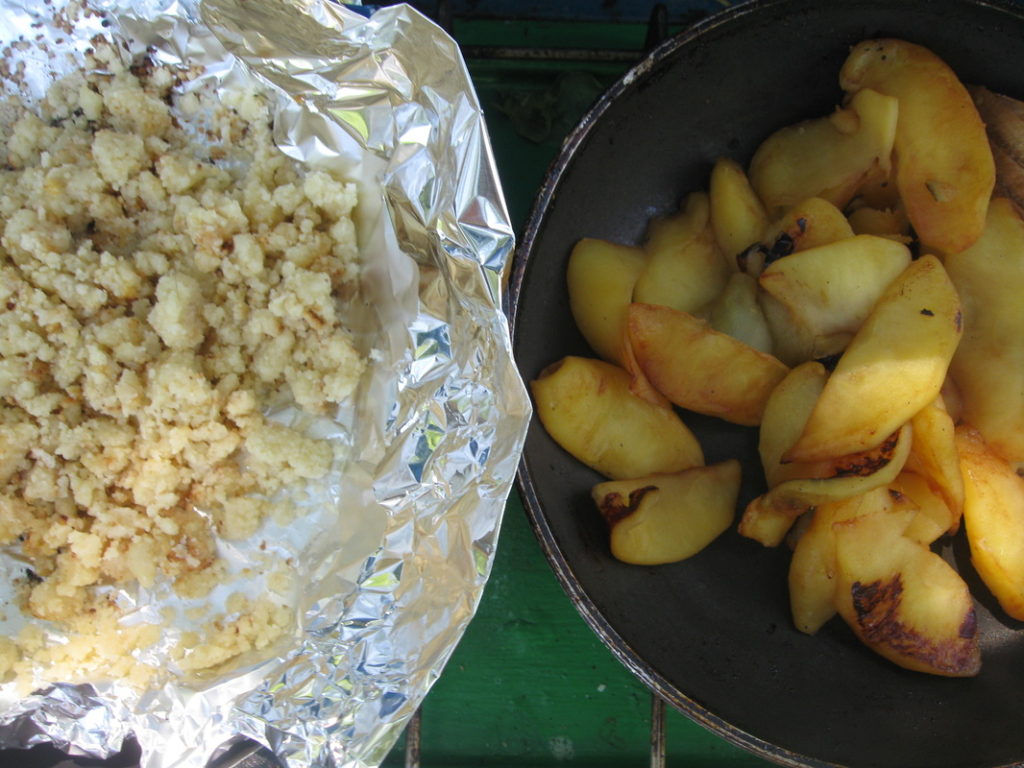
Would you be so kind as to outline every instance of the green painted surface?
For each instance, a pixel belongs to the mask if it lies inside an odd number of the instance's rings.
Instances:
[[[542,553],[516,494],[507,507],[494,569],[477,614],[421,710],[421,763],[424,768],[447,768],[505,766],[512,768],[572,765],[625,768],[649,765],[651,694],[594,635],[563,592]],[[769,764],[732,745],[669,708],[666,720],[668,765],[689,768],[753,768]],[[404,742],[400,742],[386,764],[387,768],[404,765]]]
[[[590,766],[644,766],[649,764],[651,694],[609,651],[587,626],[562,589],[541,550],[515,491],[507,507],[494,566],[477,614],[421,710],[421,764],[426,768],[473,766],[543,767],[570,764]],[[626,65],[601,63],[560,67],[534,62],[468,61],[484,109],[513,225],[520,236],[539,186],[564,137],[597,96],[617,78]],[[601,45],[613,48],[638,48],[643,43],[643,28],[636,25],[582,27],[568,42],[564,25],[555,36],[550,26],[487,24],[456,26],[456,37],[462,44],[545,45],[556,39],[567,45]],[[753,768],[766,762],[730,744],[669,707],[666,722],[668,765],[690,768]],[[404,738],[385,762],[386,768],[395,768],[404,764]]]

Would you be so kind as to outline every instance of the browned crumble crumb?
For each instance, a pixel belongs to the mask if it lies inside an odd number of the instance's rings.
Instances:
[[[0,640],[0,677],[29,672],[35,662],[49,667],[54,679],[79,680],[100,673],[143,683],[153,671],[132,662],[131,652],[158,640],[158,628],[118,624],[119,610],[95,588],[135,581],[148,588],[165,576],[187,597],[202,596],[222,577],[213,537],[249,538],[268,515],[291,515],[267,500],[286,486],[325,475],[335,458],[331,444],[263,418],[267,404],[283,397],[312,414],[325,414],[350,397],[365,364],[337,315],[338,301],[356,290],[357,254],[352,216],[356,188],[321,171],[305,173],[273,146],[267,101],[257,92],[235,93],[222,100],[202,90],[178,89],[182,73],[155,65],[128,67],[113,48],[99,46],[82,71],[55,84],[37,110],[22,106],[1,134],[5,153],[0,182],[0,545],[18,546],[34,570],[25,587],[24,609],[37,618],[58,622],[71,633],[67,645],[49,645],[32,631]],[[249,648],[266,648],[289,626],[288,610],[265,598],[236,605],[233,618],[222,618],[178,653],[183,667],[193,671],[221,663]]]

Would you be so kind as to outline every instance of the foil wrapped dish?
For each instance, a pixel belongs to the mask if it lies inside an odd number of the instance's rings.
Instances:
[[[289,765],[379,765],[441,670],[471,617],[489,573],[502,514],[522,448],[530,406],[512,359],[500,296],[514,240],[479,106],[455,42],[407,5],[369,11],[323,0],[175,2],[4,2],[1,128],[6,148],[0,193],[0,567],[0,749],[51,743],[73,753],[108,758],[131,736],[141,745],[143,766],[203,766],[222,744],[242,736],[266,747]]]

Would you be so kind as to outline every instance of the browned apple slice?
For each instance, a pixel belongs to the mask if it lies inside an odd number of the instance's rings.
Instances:
[[[623,367],[630,376],[630,391],[637,396],[655,405],[665,408],[671,408],[672,405],[665,396],[654,387],[647,378],[636,359],[628,333],[628,322],[624,322],[622,348],[623,358]]]
[[[956,431],[956,440],[960,453],[965,483],[964,521],[973,564],[984,582],[1006,612],[1015,619],[1024,620],[1024,481],[1010,465],[989,448],[978,431],[962,424]]]
[[[604,482],[592,488],[592,497],[609,526],[612,555],[623,562],[642,565],[655,565],[679,561],[697,554],[728,528],[734,517],[741,476],[741,468],[738,460],[732,459],[720,463],[688,469],[678,473],[656,475],[635,479]]]
[[[908,216],[925,248],[941,254],[958,253],[972,244],[982,232],[987,205],[995,183],[995,165],[983,123],[969,93],[954,72],[939,56],[919,45],[896,39],[865,40],[853,48],[840,72],[840,87],[855,95],[868,88],[898,99],[898,114],[894,145],[897,186]]]
[[[707,322],[690,314],[662,306],[635,303],[630,306],[627,320],[633,354],[650,383],[676,405],[701,413],[718,417],[734,423],[752,426],[759,424],[768,395],[789,370],[781,362],[732,337],[713,330]]]
[[[818,476],[792,478],[780,483],[769,491],[769,495],[792,506],[798,505],[809,506],[859,495],[874,488],[886,486],[893,481],[905,465],[913,443],[913,430],[908,422],[879,445],[866,451],[811,465],[818,468]]]
[[[784,480],[749,503],[741,519],[739,529],[740,534],[758,541],[766,546],[777,546],[799,516],[818,506],[860,496],[874,489],[889,486],[904,466],[912,441],[912,431],[908,423],[880,446],[869,451],[828,461],[802,465],[803,470],[814,475]]]
[[[898,429],[939,394],[961,335],[961,315],[959,298],[940,261],[934,256],[926,255],[913,262],[886,290],[839,360],[812,413],[803,434],[783,459],[790,461],[813,461],[864,451],[876,446]]]
[[[608,477],[619,479],[638,477],[654,473],[674,472],[704,463],[702,449],[693,434],[672,409],[655,405],[630,392],[630,376],[624,370],[600,360],[569,356],[546,368],[530,385],[537,415],[547,432],[560,446],[579,460]]]
[[[893,510],[893,498],[886,488],[878,488],[861,495],[820,505],[810,510],[810,523],[796,542],[788,571],[788,582],[791,612],[795,628],[807,634],[814,634],[836,613],[835,602],[837,571],[835,547],[834,525],[859,515]],[[908,523],[911,514],[901,512]]]
[[[902,535],[908,522],[906,510],[888,511],[855,516],[834,524],[836,563],[836,610],[866,646],[906,669],[945,676],[964,677],[976,675],[980,671],[981,659],[975,610],[967,585],[952,567],[928,548]]]

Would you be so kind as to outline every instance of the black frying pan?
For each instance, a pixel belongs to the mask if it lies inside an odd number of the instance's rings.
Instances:
[[[795,631],[789,617],[786,577],[789,552],[764,548],[730,531],[690,561],[654,568],[622,565],[609,555],[606,528],[587,495],[598,477],[561,451],[535,422],[530,429],[520,473],[520,488],[534,528],[559,579],[589,624],[627,667],[678,709],[735,743],[784,765],[925,768],[1009,766],[1024,760],[1024,626],[1007,618],[976,582],[962,537],[946,544],[944,553],[968,580],[977,599],[984,667],[974,679],[945,679],[902,670],[861,646],[837,619],[812,638]],[[765,0],[736,7],[668,41],[605,94],[568,139],[542,187],[515,260],[509,306],[517,361],[526,380],[565,354],[592,354],[574,327],[566,299],[565,268],[571,245],[584,235],[637,244],[650,216],[674,211],[684,193],[706,186],[713,160],[724,153],[745,164],[760,141],[774,128],[830,111],[839,101],[838,72],[849,46],[867,37],[896,36],[929,46],[957,70],[963,80],[1024,98],[1024,4],[1003,0],[986,2],[849,0],[839,3],[805,0]],[[763,488],[753,431],[685,413],[711,461],[738,455],[746,466],[741,506]]]

